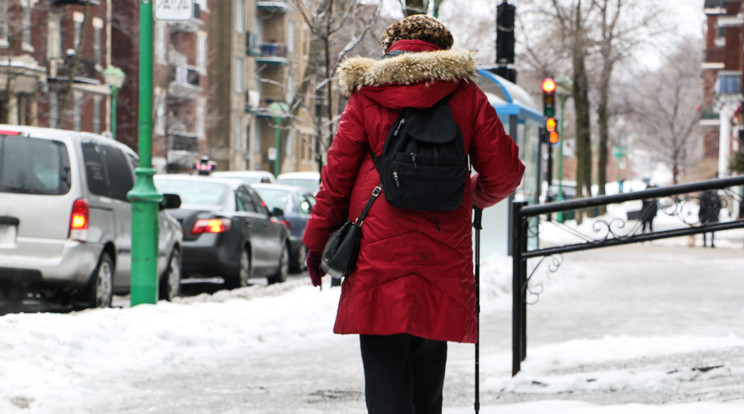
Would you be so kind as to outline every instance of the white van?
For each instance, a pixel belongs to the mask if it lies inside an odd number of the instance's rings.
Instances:
[[[54,129],[0,124],[0,300],[22,300],[30,295],[58,300],[74,306],[95,307],[109,307],[114,293],[128,293],[130,286],[131,254],[131,205],[126,196],[133,186],[138,155],[125,145],[99,135]],[[159,221],[159,244],[158,273],[161,279],[160,296],[167,300],[179,294],[181,267],[181,228],[177,221],[161,210]],[[181,199],[169,194],[160,207],[178,207]]]

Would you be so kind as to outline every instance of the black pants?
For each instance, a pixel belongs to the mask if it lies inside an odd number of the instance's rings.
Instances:
[[[447,354],[447,342],[430,340],[406,334],[387,336],[360,335],[361,354],[364,368],[366,404],[369,414],[440,414],[442,410],[443,388]]]

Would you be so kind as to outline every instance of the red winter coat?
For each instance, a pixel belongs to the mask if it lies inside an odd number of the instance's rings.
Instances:
[[[397,208],[387,204],[383,194],[374,202],[363,225],[360,253],[355,270],[344,279],[334,333],[385,335],[404,333],[430,339],[474,343],[476,339],[476,324],[472,245],[472,206],[487,207],[507,197],[520,183],[525,168],[518,158],[518,148],[504,130],[495,111],[479,88],[471,80],[477,72],[471,52],[463,50],[439,50],[432,43],[416,40],[405,40],[395,43],[390,50],[418,51],[386,59],[354,58],[346,60],[340,70],[340,83],[350,97],[340,122],[321,175],[322,184],[302,241],[311,250],[322,252],[329,235],[348,219],[357,218],[381,178],[369,155],[370,148],[380,156],[388,130],[404,107],[428,108],[453,91],[448,103],[463,134],[465,147],[469,152],[476,175],[471,178],[471,192],[466,192],[461,207],[454,211],[438,213],[438,230],[432,212]]]

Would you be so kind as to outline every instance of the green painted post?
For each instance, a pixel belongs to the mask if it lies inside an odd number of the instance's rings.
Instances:
[[[155,188],[153,178],[155,172],[152,166],[152,98],[153,82],[152,78],[153,68],[153,17],[152,0],[140,0],[140,7],[139,115],[139,144],[140,162],[136,172],[136,183],[128,195],[132,203],[132,255],[131,278],[131,306],[145,303],[154,304],[157,300],[157,280],[158,204],[162,197]]]
[[[111,98],[111,122],[110,120],[111,126],[111,136],[114,141],[116,141],[116,104],[118,92],[118,88],[113,86],[112,85],[111,90],[112,97]]]
[[[274,118],[275,126],[275,148],[274,173],[275,177],[279,176],[280,168],[280,127],[281,119],[277,118]]]
[[[272,119],[275,124],[275,148],[274,173],[275,177],[279,175],[280,171],[280,125],[283,119],[287,116],[288,106],[282,102],[272,102],[268,107]]]

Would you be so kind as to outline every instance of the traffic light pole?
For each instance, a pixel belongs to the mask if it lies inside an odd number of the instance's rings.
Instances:
[[[153,12],[151,0],[140,0],[139,111],[139,148],[140,162],[135,172],[137,181],[128,196],[132,203],[131,305],[146,304],[156,304],[157,298],[158,204],[162,198],[154,186],[153,176],[155,172],[152,166],[152,140],[153,34]]]
[[[559,93],[560,105],[560,114],[559,135],[560,137],[558,159],[558,192],[557,201],[564,201],[563,184],[563,165],[564,157],[563,153],[564,143],[564,125],[565,103],[569,96],[564,94]],[[557,221],[562,224],[564,220],[563,212],[557,212]]]

